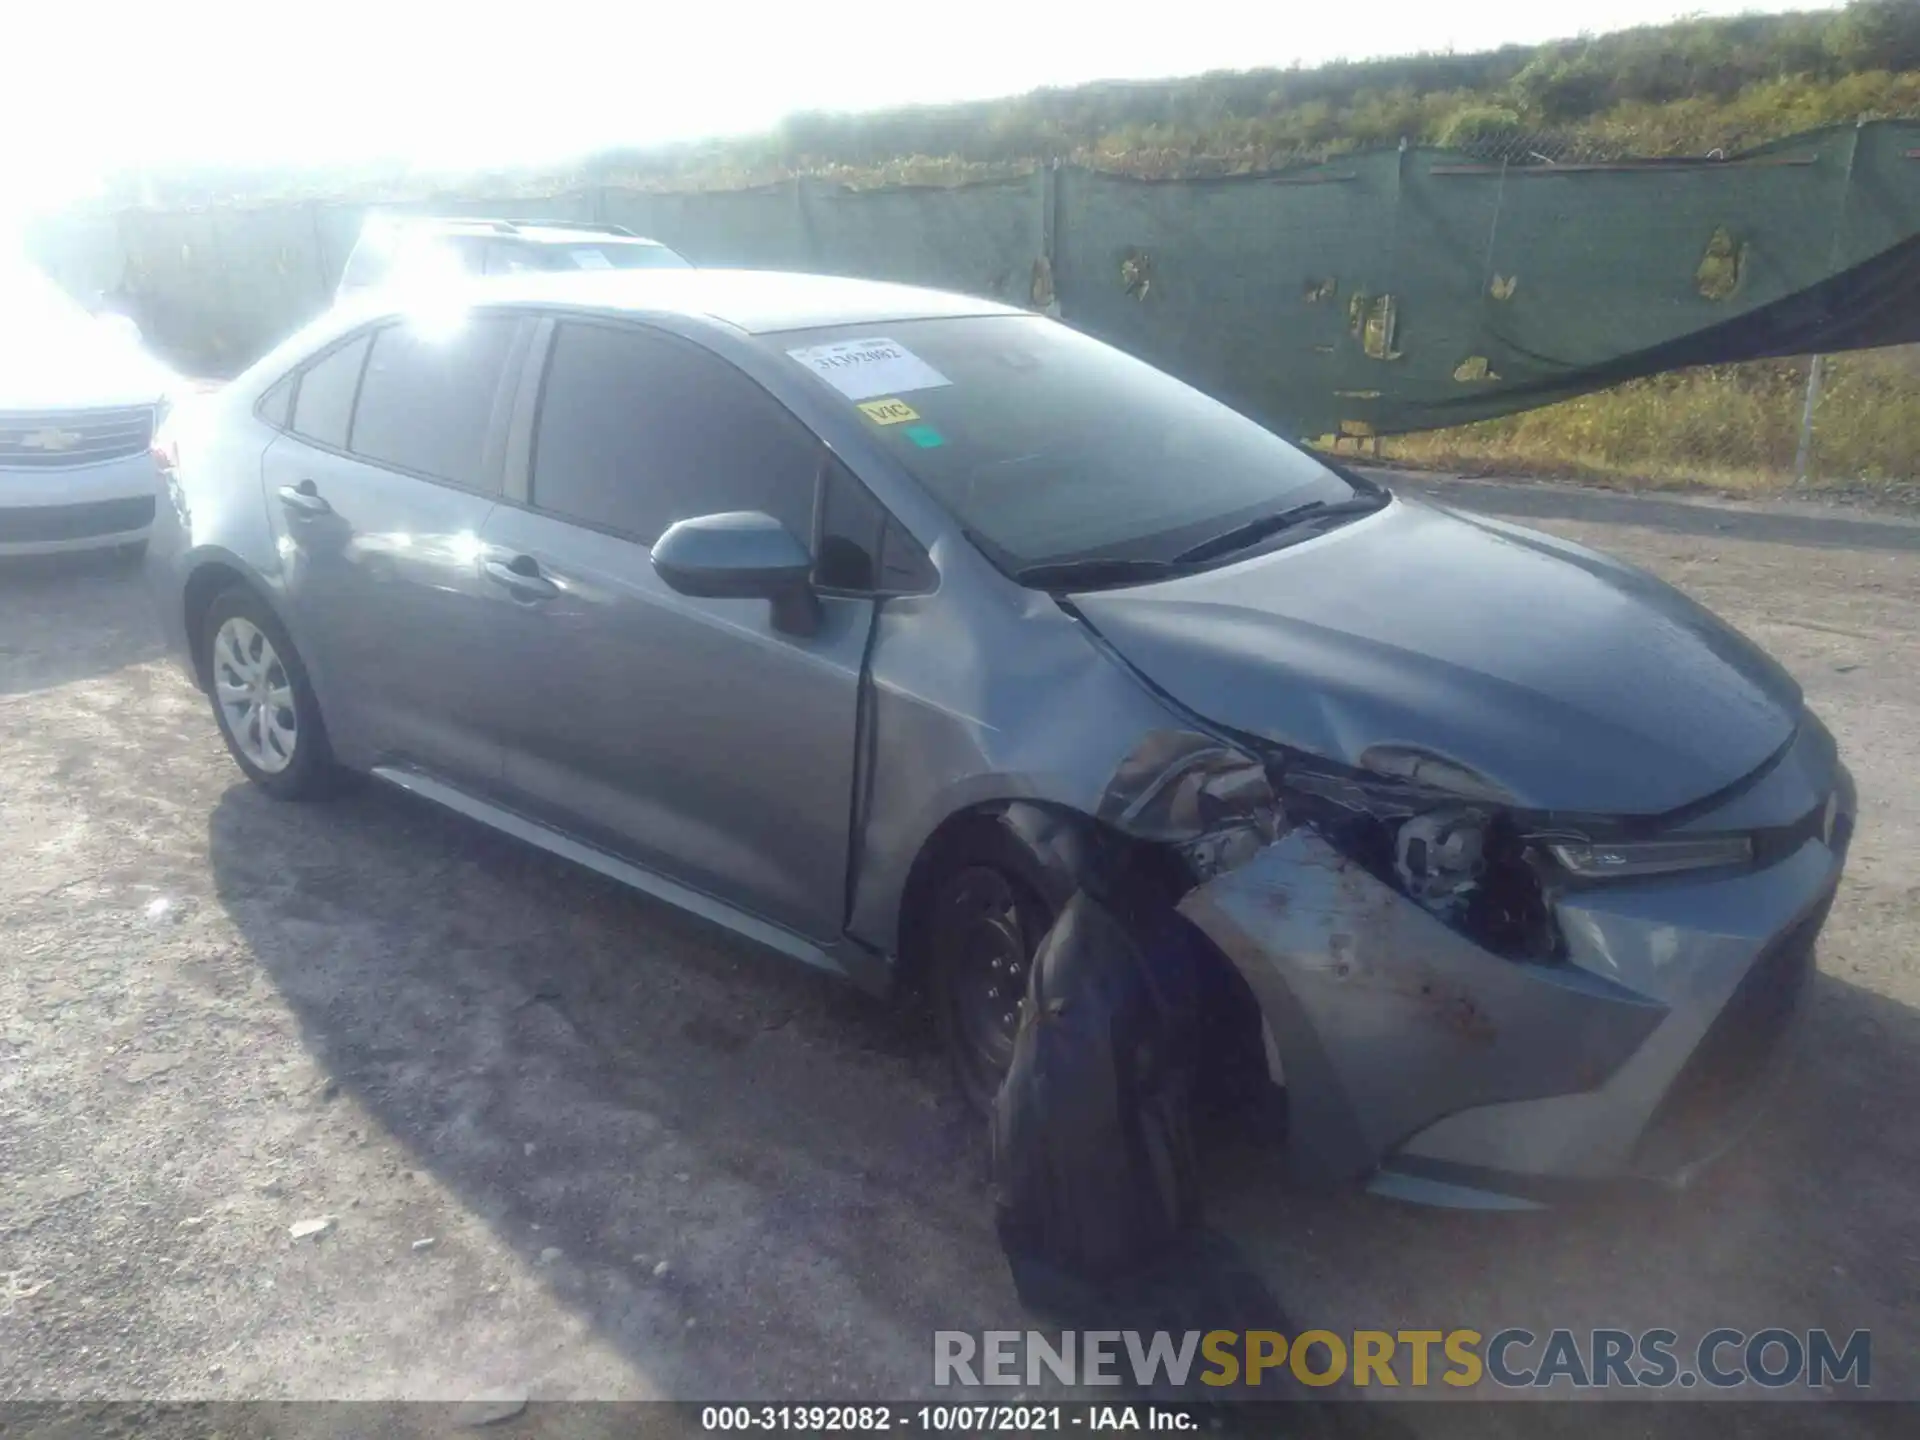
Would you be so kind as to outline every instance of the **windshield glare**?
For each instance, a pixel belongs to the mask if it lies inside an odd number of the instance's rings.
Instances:
[[[1004,570],[1090,559],[1165,560],[1250,518],[1314,501],[1334,503],[1353,498],[1352,488],[1320,462],[1244,416],[1164,373],[1056,322],[1037,316],[985,316],[894,322],[769,336],[794,362],[812,369],[862,413],[871,430]]]

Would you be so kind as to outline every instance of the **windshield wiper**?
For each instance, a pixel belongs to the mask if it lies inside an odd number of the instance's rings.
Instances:
[[[1050,591],[1114,587],[1165,579],[1182,572],[1184,567],[1164,560],[1116,557],[1095,557],[1079,560],[1039,563],[1015,571],[1011,577],[1022,586]]]
[[[1198,543],[1173,557],[1173,565],[1190,565],[1205,562],[1249,547],[1273,535],[1303,524],[1372,512],[1382,507],[1388,498],[1383,494],[1335,502],[1313,501],[1282,511],[1258,517]]]

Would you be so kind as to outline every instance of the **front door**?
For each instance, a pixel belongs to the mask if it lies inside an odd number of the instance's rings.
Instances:
[[[498,508],[483,531],[489,561],[530,577],[502,630],[503,678],[528,699],[506,744],[505,782],[522,805],[563,828],[821,945],[837,939],[843,927],[858,696],[874,602],[863,598],[825,597],[818,627],[805,636],[777,630],[767,601],[691,599],[668,589],[649,564],[650,545],[673,519],[741,509],[769,512],[806,541],[825,449],[811,433],[745,375],[693,343],[630,325],[567,320],[556,328],[533,449],[529,508]]]

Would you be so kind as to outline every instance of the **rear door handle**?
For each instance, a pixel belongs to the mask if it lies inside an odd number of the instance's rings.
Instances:
[[[282,486],[278,491],[278,496],[284,507],[304,514],[317,516],[331,513],[331,505],[319,495],[313,481],[304,479],[296,486]]]
[[[516,556],[512,561],[485,560],[482,567],[488,578],[508,589],[518,598],[529,601],[551,599],[560,593],[559,588],[552,580],[540,573],[537,563],[527,556]]]

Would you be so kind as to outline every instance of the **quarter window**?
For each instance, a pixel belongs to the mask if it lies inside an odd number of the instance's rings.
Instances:
[[[306,368],[301,377],[293,409],[293,428],[299,435],[331,448],[345,448],[354,399],[370,340],[364,334],[330,352]]]
[[[258,413],[263,421],[277,429],[286,429],[289,425],[296,377],[289,375],[277,382],[266,391],[258,404]]]

